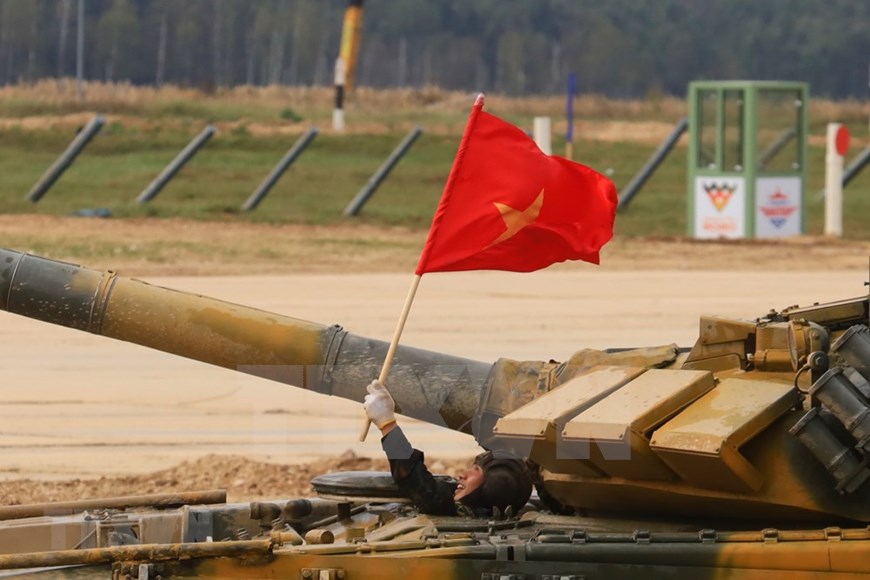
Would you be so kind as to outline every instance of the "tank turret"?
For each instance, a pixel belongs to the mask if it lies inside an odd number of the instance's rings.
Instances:
[[[484,523],[488,545],[481,545],[473,524],[440,522],[402,527],[382,511],[362,510],[360,498],[341,501],[343,490],[357,487],[340,479],[328,483],[317,529],[350,544],[366,540],[370,550],[399,550],[371,543],[392,540],[385,530],[394,524],[402,538],[415,537],[413,550],[440,550],[443,558],[501,558],[495,530],[534,528],[534,532],[505,534],[524,555],[520,560],[572,561],[592,542],[585,555],[612,563],[635,557],[647,567],[678,560],[682,566],[812,571],[869,572],[866,556],[870,543],[870,338],[867,296],[805,307],[792,307],[744,320],[701,316],[698,340],[690,349],[671,345],[604,351],[580,350],[565,362],[500,360],[488,363],[400,346],[387,384],[402,414],[471,434],[486,448],[507,448],[528,458],[538,470],[541,499],[585,516],[550,516]],[[366,384],[378,373],[389,345],[341,329],[283,316],[14,251],[0,249],[0,310],[153,348],[325,394],[361,402]],[[271,536],[257,544],[258,554],[290,543],[306,554],[319,554],[294,526],[271,528]],[[232,508],[232,517],[246,525],[280,520],[283,507]],[[644,557],[614,545],[625,526],[634,526],[632,542],[660,544]],[[797,542],[822,565],[789,562]],[[625,521],[640,517],[665,531],[658,536]],[[789,549],[768,548],[766,561],[753,541],[764,545],[793,541]],[[391,498],[395,491],[371,489],[361,493],[366,498]],[[717,542],[734,542],[721,552],[699,546]],[[212,549],[215,555],[237,553],[238,546]],[[196,548],[192,557],[207,558],[209,551]],[[686,525],[696,530],[695,541],[684,534]],[[349,553],[331,548],[320,555]],[[833,539],[852,541],[833,548]],[[842,525],[864,527],[845,532]],[[718,560],[727,551],[731,561]],[[834,564],[833,551],[843,558]]]

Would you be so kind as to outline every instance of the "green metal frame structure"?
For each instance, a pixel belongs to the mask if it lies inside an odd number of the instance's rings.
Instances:
[[[725,237],[757,237],[759,229],[756,192],[759,178],[790,178],[792,187],[799,181],[799,231],[792,233],[803,233],[805,229],[805,198],[809,88],[806,83],[779,81],[697,81],[689,84],[688,216],[687,225],[689,236],[696,236],[696,190],[699,178],[742,181],[744,200],[742,234]],[[775,233],[762,237],[776,237]]]

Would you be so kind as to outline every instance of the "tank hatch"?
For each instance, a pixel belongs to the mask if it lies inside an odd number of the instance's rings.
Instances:
[[[347,471],[330,473],[316,476],[310,481],[314,491],[320,498],[342,502],[367,503],[410,503],[409,499],[400,491],[393,478],[389,472],[361,471]],[[436,479],[452,482],[456,480],[444,475],[435,475]]]

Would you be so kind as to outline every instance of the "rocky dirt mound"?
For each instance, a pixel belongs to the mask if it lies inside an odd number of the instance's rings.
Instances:
[[[289,498],[311,496],[310,480],[317,475],[330,472],[367,470],[385,471],[389,469],[386,460],[358,457],[350,450],[336,458],[324,459],[309,464],[285,465],[253,461],[240,456],[226,456],[210,455],[195,461],[182,463],[172,468],[147,474],[110,478],[104,477],[96,480],[40,481],[27,479],[0,482],[0,505],[13,505],[147,494],[220,489],[227,489],[228,501],[244,501],[269,498]],[[445,461],[435,460],[427,462],[432,471],[455,476],[457,471],[467,465],[467,461]]]

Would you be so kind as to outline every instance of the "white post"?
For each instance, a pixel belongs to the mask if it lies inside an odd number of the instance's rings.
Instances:
[[[545,154],[550,155],[552,154],[551,138],[551,121],[550,117],[535,117],[533,127],[533,137],[535,142],[538,146]]]
[[[333,114],[332,121],[333,129],[338,132],[342,132],[345,128],[345,122],[344,109],[333,109]]]
[[[344,104],[346,76],[346,65],[341,57],[336,58],[334,75],[335,93],[335,102],[332,121],[333,129],[338,132],[343,131],[345,127]]]
[[[842,207],[843,189],[842,184],[845,154],[848,147],[848,133],[843,125],[838,123],[828,123],[827,130],[826,169],[825,188],[826,201],[825,206],[825,235],[831,236],[842,237],[843,233],[843,214]]]

